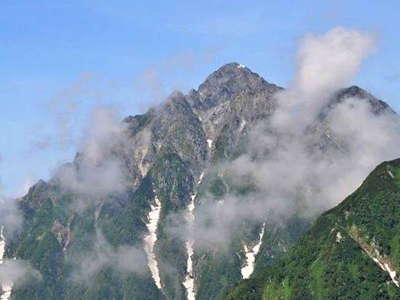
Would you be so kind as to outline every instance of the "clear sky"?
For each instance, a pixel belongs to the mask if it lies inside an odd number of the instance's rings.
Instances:
[[[60,162],[72,160],[79,143],[79,136],[89,109],[99,103],[111,104],[118,108],[122,116],[143,112],[152,103],[159,101],[175,89],[186,91],[202,82],[206,76],[224,63],[235,61],[245,64],[269,81],[285,87],[294,74],[296,46],[300,38],[308,33],[321,33],[338,26],[368,31],[376,35],[378,42],[375,54],[368,59],[354,82],[390,104],[396,110],[400,110],[399,96],[400,78],[400,0],[366,1],[235,1],[175,1],[68,0],[62,1],[38,0],[2,0],[0,4],[0,179],[0,195],[19,196],[26,186],[41,178],[48,179],[50,173]]]

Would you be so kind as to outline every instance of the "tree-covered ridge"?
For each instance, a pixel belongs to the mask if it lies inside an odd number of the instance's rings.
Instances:
[[[149,201],[153,198],[152,179],[149,175],[142,182],[139,188],[135,191],[128,190],[124,193],[112,195],[98,204],[78,210],[71,205],[75,195],[62,190],[55,182],[49,183],[41,183],[33,187],[28,195],[21,200],[20,207],[24,214],[24,224],[21,232],[10,246],[10,255],[30,262],[32,266],[40,272],[42,278],[17,288],[12,295],[12,299],[142,299],[146,297],[150,299],[162,299],[161,295],[150,276],[149,271],[145,269],[145,256],[142,252],[142,263],[144,271],[138,273],[130,270],[126,272],[113,266],[113,251],[117,252],[120,247],[136,247],[142,243],[142,238],[145,230],[143,216],[149,209]],[[101,232],[102,240],[99,241],[97,232]],[[84,268],[94,268],[94,272]],[[134,263],[126,261],[127,265]]]
[[[400,295],[398,276],[400,266],[400,159],[382,163],[371,173],[357,190],[336,207],[328,211],[321,216],[296,246],[281,260],[259,272],[253,279],[243,281],[227,295],[225,299],[364,299],[399,299]]]

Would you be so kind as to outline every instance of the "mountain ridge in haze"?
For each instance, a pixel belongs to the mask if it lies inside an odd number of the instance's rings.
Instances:
[[[307,191],[299,191],[300,198],[287,203],[293,207],[289,214],[286,209],[263,204],[263,197],[274,198],[262,189],[264,184],[251,174],[236,175],[246,166],[240,164],[244,156],[261,164],[272,155],[281,155],[270,140],[281,139],[267,125],[279,106],[276,95],[284,89],[270,83],[240,63],[228,63],[213,73],[195,90],[191,90],[187,95],[175,92],[161,105],[141,115],[129,116],[115,123],[106,112],[101,111],[89,137],[74,161],[61,167],[51,180],[34,185],[18,203],[23,219],[23,225],[14,238],[7,238],[7,257],[27,261],[41,273],[42,279],[21,285],[16,284],[12,292],[12,299],[185,299],[194,294],[197,299],[217,299],[242,278],[242,269],[252,262],[256,273],[286,253],[309,226],[310,220],[302,214],[311,203],[306,202]],[[344,151],[346,143],[329,130],[329,124],[324,121],[330,113],[325,111],[324,120],[316,119],[306,134],[311,153],[318,152],[318,158],[328,153]],[[332,101],[339,105],[347,99],[359,98],[366,101],[369,110],[380,116],[393,113],[389,106],[357,87],[350,87],[335,94]],[[260,242],[257,253],[250,253],[254,248]],[[266,233],[260,239],[260,232],[263,227]],[[256,141],[266,142],[259,146]],[[354,110],[355,118],[359,112]]]

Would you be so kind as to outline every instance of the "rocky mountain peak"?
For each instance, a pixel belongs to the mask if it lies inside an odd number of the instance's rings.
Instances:
[[[277,156],[269,133],[259,135],[260,141],[255,144],[254,133],[264,129],[275,112],[279,100],[275,96],[282,88],[268,82],[245,66],[230,62],[212,73],[198,89],[193,89],[186,95],[175,91],[164,101],[141,115],[129,116],[123,120],[124,134],[109,142],[117,140],[104,157],[104,169],[82,163],[85,153],[78,153],[73,162],[61,166],[47,185],[43,180],[34,186],[20,203],[24,219],[23,228],[15,241],[7,241],[6,258],[24,259],[40,270],[43,281],[25,287],[16,283],[12,298],[17,299],[129,299],[167,300],[172,299],[222,299],[224,293],[239,279],[258,276],[289,249],[309,225],[309,221],[295,217],[276,226],[273,222],[261,220],[261,213],[255,222],[233,216],[235,220],[221,223],[233,226],[234,234],[225,240],[225,232],[211,233],[208,219],[218,222],[238,199],[244,210],[245,201],[261,196],[264,188],[254,195],[253,179],[227,174],[228,163],[237,168],[238,157],[258,158],[272,153],[271,160]],[[326,250],[336,246],[351,246],[334,257],[346,258],[348,253],[368,268],[359,273],[368,275],[375,262],[362,253],[358,244],[350,243],[350,229],[345,232],[346,219],[355,220],[352,214],[357,209],[362,218],[370,213],[367,225],[371,221],[379,231],[371,231],[374,237],[394,235],[395,223],[399,220],[400,206],[396,205],[400,187],[389,195],[389,206],[372,194],[368,196],[377,206],[370,209],[366,198],[357,197],[333,216],[342,224],[331,222],[330,226],[316,227],[321,235],[311,236],[313,244],[300,244],[301,256],[293,254],[289,258],[304,264],[291,270],[292,263],[285,269],[294,274],[310,274],[329,283],[332,277],[321,275],[322,266],[303,253],[319,253],[320,248],[314,249],[315,245],[323,244]],[[353,98],[370,103],[375,112],[389,106],[355,85],[338,91],[305,136],[305,144],[311,152],[319,151],[314,158],[327,154],[332,159],[346,153],[347,140],[342,141],[323,119],[335,105]],[[89,272],[91,286],[68,280],[71,270],[78,273],[98,257],[106,257],[105,262],[97,269]],[[392,186],[400,181],[400,162],[370,178],[371,187],[375,189],[374,182],[383,178]],[[352,274],[360,265],[354,263],[350,269],[336,270],[329,253],[321,253],[328,271],[333,270],[338,274]],[[280,276],[275,283],[270,290],[287,290],[286,275],[276,272]],[[125,249],[134,256],[129,256],[135,269],[125,269]],[[390,277],[375,276],[379,269],[375,267],[373,275],[387,286]],[[223,248],[207,249],[218,239],[224,242]],[[390,222],[372,222],[391,214]],[[313,298],[299,294],[293,295],[295,299]],[[349,280],[366,280],[357,274]],[[299,283],[307,287],[308,276]],[[243,299],[249,294],[240,290],[243,297],[230,299]],[[204,232],[213,237],[209,243]],[[374,295],[357,298],[376,299]],[[349,262],[345,260],[338,265],[347,266]],[[342,291],[340,286],[328,291]],[[398,207],[394,214],[387,210]],[[122,181],[123,189],[114,181]],[[292,146],[283,139],[283,146]],[[338,283],[342,277],[333,277]],[[275,168],[280,175],[280,165]],[[320,173],[312,173],[311,179]],[[353,119],[358,117],[355,109]],[[295,291],[298,287],[288,285]]]
[[[200,85],[197,91],[200,102],[207,108],[212,107],[222,102],[236,98],[239,95],[243,93],[253,94],[266,89],[267,88],[274,85],[267,83],[262,77],[255,73],[245,66],[239,63],[233,62],[224,65],[207,77],[204,83]]]
[[[359,99],[366,100],[368,101],[371,107],[372,112],[376,114],[378,114],[384,112],[395,113],[390,107],[390,106],[383,101],[379,99],[378,99],[371,94],[365,90],[357,86],[354,85],[343,89],[338,92],[336,97],[335,102],[340,103],[349,98]]]
[[[392,108],[388,104],[381,100],[376,98],[371,94],[365,90],[357,86],[354,85],[349,87],[338,90],[333,96],[326,106],[322,110],[319,116],[319,119],[324,119],[329,113],[329,112],[339,104],[351,99],[357,101],[362,101],[368,103],[370,111],[375,114],[378,115],[382,113],[396,114]]]

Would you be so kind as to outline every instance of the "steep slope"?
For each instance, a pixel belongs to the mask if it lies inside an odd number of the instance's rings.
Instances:
[[[72,163],[64,165],[49,182],[39,181],[18,203],[24,219],[23,229],[13,238],[8,238],[6,256],[27,260],[42,274],[42,280],[13,288],[12,299],[218,299],[242,277],[250,277],[269,266],[298,240],[309,226],[309,220],[295,214],[277,224],[268,216],[274,212],[265,211],[259,220],[241,220],[233,225],[235,234],[224,247],[211,247],[198,234],[198,227],[207,225],[207,220],[202,219],[204,210],[224,210],[229,203],[224,203],[226,196],[248,199],[255,190],[251,182],[233,182],[221,167],[247,151],[250,132],[261,122],[267,122],[277,109],[276,94],[283,89],[268,82],[244,66],[236,63],[229,63],[211,74],[199,88],[186,95],[176,92],[157,108],[152,108],[146,114],[126,117],[122,123],[122,131],[117,139],[111,138],[105,155],[95,164],[90,164],[90,154],[83,152],[78,154]],[[392,111],[387,105],[358,88],[352,87],[340,91],[309,130],[315,144],[311,144],[312,151],[342,151],[341,143],[329,130],[326,120],[330,107],[355,95],[367,101],[370,108],[377,114]],[[95,178],[116,165],[120,170],[123,186],[109,191],[100,186],[114,179],[109,175],[101,185],[95,180],[87,180],[88,173]],[[73,185],[67,185],[72,174],[74,178]],[[91,186],[80,186],[81,182]],[[96,191],[87,193],[87,189]]]
[[[35,185],[19,203],[24,219],[24,226],[17,238],[9,246],[9,255],[30,261],[43,275],[43,280],[15,290],[12,296],[17,299],[102,299],[106,298],[127,299],[186,299],[189,291],[184,284],[192,252],[188,252],[187,241],[168,231],[178,221],[171,219],[171,215],[180,216],[193,206],[193,215],[198,198],[193,197],[201,181],[200,177],[213,161],[217,160],[215,153],[220,151],[226,158],[236,148],[244,131],[245,123],[254,124],[260,117],[272,112],[273,95],[279,88],[269,84],[256,74],[237,64],[229,64],[222,67],[208,78],[198,91],[193,90],[187,97],[178,92],[170,96],[163,105],[144,114],[125,118],[123,137],[113,146],[108,156],[122,164],[124,175],[131,184],[121,190],[103,195],[83,195],[78,191],[65,187],[65,174],[76,174],[77,179],[86,177],[86,153],[79,153],[73,163],[63,166],[56,176],[47,183],[42,181]],[[143,259],[146,263],[145,271],[140,274],[133,272],[124,273],[113,267],[112,255],[108,255],[103,265],[96,266],[96,272],[77,276],[76,269],[82,262],[82,256],[96,252],[99,256],[92,259],[102,259],[102,252],[97,253],[97,247],[116,250],[127,246],[139,248]],[[102,161],[99,166],[94,166],[94,172],[103,172]],[[82,198],[86,198],[84,207],[75,208]],[[98,243],[98,231],[102,234],[106,242]]]
[[[400,201],[400,159],[392,161],[382,163],[370,174],[359,188],[335,208],[323,214],[294,248],[280,261],[266,268],[251,280],[242,281],[234,290],[230,292],[226,299],[400,299],[400,287],[398,274],[400,269]]]

